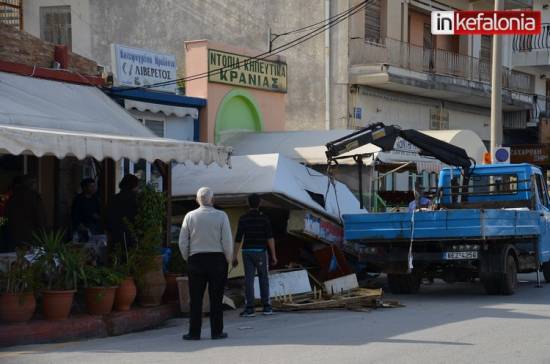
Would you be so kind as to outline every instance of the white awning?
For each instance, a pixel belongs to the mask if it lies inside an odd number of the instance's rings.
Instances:
[[[167,116],[174,115],[180,117],[190,116],[194,119],[198,119],[199,115],[199,111],[195,108],[183,107],[160,104],[151,103],[138,101],[134,100],[125,99],[124,102],[125,108],[128,110],[135,109],[142,112],[149,111],[156,113],[162,112]]]
[[[142,159],[152,162],[157,159],[166,162],[170,161],[225,165],[229,162],[230,149],[203,143],[187,142],[156,137],[152,132],[135,119],[130,114],[95,87],[34,78],[0,72],[0,152],[18,155],[26,153],[38,156],[51,155],[61,158],[73,156],[79,159],[90,157],[100,160],[107,158],[118,160],[128,158],[134,161]]]
[[[201,187],[206,186],[211,188],[215,196],[216,203],[223,206],[224,201],[233,202],[236,196],[247,196],[252,193],[265,194],[271,194],[284,197],[285,201],[291,201],[296,207],[307,208],[339,221],[339,214],[345,214],[365,212],[359,208],[359,201],[345,185],[339,182],[329,186],[329,181],[327,176],[294,161],[279,154],[264,154],[232,157],[232,169],[216,167],[190,166],[183,169],[178,165],[173,168],[173,184],[172,193],[175,199],[181,198],[194,199],[197,191]],[[324,207],[312,198],[312,194],[316,195],[324,200]]]
[[[222,144],[232,147],[236,155],[279,153],[298,162],[310,165],[321,165],[326,164],[326,143],[350,134],[354,130],[332,130],[328,131],[297,131],[253,133],[237,133],[226,137]],[[365,165],[372,165],[377,162],[388,164],[398,164],[411,163],[416,165],[418,171],[438,172],[444,165],[437,159],[420,155],[417,148],[398,138],[395,150],[384,152],[378,147],[372,144],[368,144],[346,153],[342,156],[350,156],[358,154],[363,154],[367,156],[364,160]],[[483,153],[487,150],[477,134],[469,130],[454,130],[434,131],[430,130],[421,132],[464,149],[468,155],[479,163],[483,161]],[[338,160],[339,164],[355,164],[352,158]]]

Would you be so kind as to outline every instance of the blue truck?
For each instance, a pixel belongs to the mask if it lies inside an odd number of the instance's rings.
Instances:
[[[449,166],[440,172],[437,190],[433,194],[433,204],[429,210],[415,210],[411,212],[364,213],[343,216],[345,247],[354,251],[361,261],[367,263],[369,270],[387,273],[389,290],[394,293],[416,293],[419,289],[423,278],[431,279],[438,278],[450,283],[480,280],[488,294],[513,294],[518,284],[517,273],[542,272],[546,281],[550,283],[550,201],[545,178],[538,167],[527,164],[509,164],[477,165],[466,160],[466,154],[452,155],[456,150],[448,149],[451,153],[442,157]],[[339,143],[344,151],[350,140],[356,144],[357,135],[327,144],[328,158],[341,153],[333,147]],[[446,152],[445,142],[424,139],[420,141],[413,136],[408,140],[421,149],[425,142],[433,143]],[[372,142],[372,132],[388,127],[381,124],[365,130],[371,137],[362,136],[364,141]],[[425,153],[440,158],[439,150],[430,145],[428,149],[436,153]],[[396,135],[391,129],[383,132],[384,137]],[[389,148],[391,140],[379,144]],[[403,135],[398,128],[397,135]]]

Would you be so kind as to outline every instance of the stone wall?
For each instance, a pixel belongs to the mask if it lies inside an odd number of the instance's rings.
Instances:
[[[36,65],[40,67],[51,68],[54,61],[54,53],[55,45],[44,41],[25,32],[21,32],[16,28],[12,26],[0,23],[0,61],[24,64],[30,66]],[[69,70],[88,75],[97,75],[97,63],[91,60],[69,51]]]

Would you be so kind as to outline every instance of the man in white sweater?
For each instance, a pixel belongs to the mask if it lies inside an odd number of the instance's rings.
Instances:
[[[229,220],[225,212],[213,208],[213,192],[207,187],[201,187],[197,193],[197,201],[200,207],[188,213],[184,218],[179,238],[179,247],[183,257],[188,263],[187,267],[189,278],[190,308],[190,317],[189,332],[183,336],[183,340],[200,340],[202,320],[202,305],[204,292],[207,284],[210,298],[210,315],[211,339],[226,339],[227,335],[223,330],[223,295],[228,273],[228,264],[232,261],[233,251],[233,241]]]

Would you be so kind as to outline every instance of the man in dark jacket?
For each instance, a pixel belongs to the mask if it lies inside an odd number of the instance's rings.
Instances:
[[[138,205],[137,194],[139,179],[131,174],[127,174],[119,184],[120,192],[113,197],[106,209],[106,229],[109,234],[109,250],[112,252],[122,253],[127,249],[134,247],[136,243],[128,228],[127,222],[133,223],[138,211]]]
[[[242,255],[245,273],[245,284],[246,306],[245,310],[239,315],[242,317],[255,317],[254,302],[254,282],[256,270],[258,274],[259,283],[264,315],[272,315],[272,309],[270,301],[268,269],[269,266],[267,250],[270,249],[273,266],[277,264],[277,260],[274,241],[271,224],[268,218],[259,211],[259,207],[261,200],[260,196],[256,194],[251,194],[248,199],[250,210],[239,219],[237,231],[235,240],[236,244],[234,251],[233,264],[234,268],[238,263],[237,259],[239,250],[242,243]]]
[[[13,251],[17,247],[24,244],[33,244],[33,235],[46,227],[46,214],[42,199],[39,193],[35,191],[36,180],[28,175],[15,177],[12,187],[12,194],[7,204],[6,209],[7,227],[8,233],[7,246],[2,247],[2,251]]]
[[[82,193],[79,194],[74,198],[72,208],[72,225],[73,233],[77,232],[79,236],[79,241],[86,242],[90,239],[89,233],[94,234],[101,234],[101,202],[96,194],[97,188],[95,181],[89,177],[81,181],[81,185]]]

